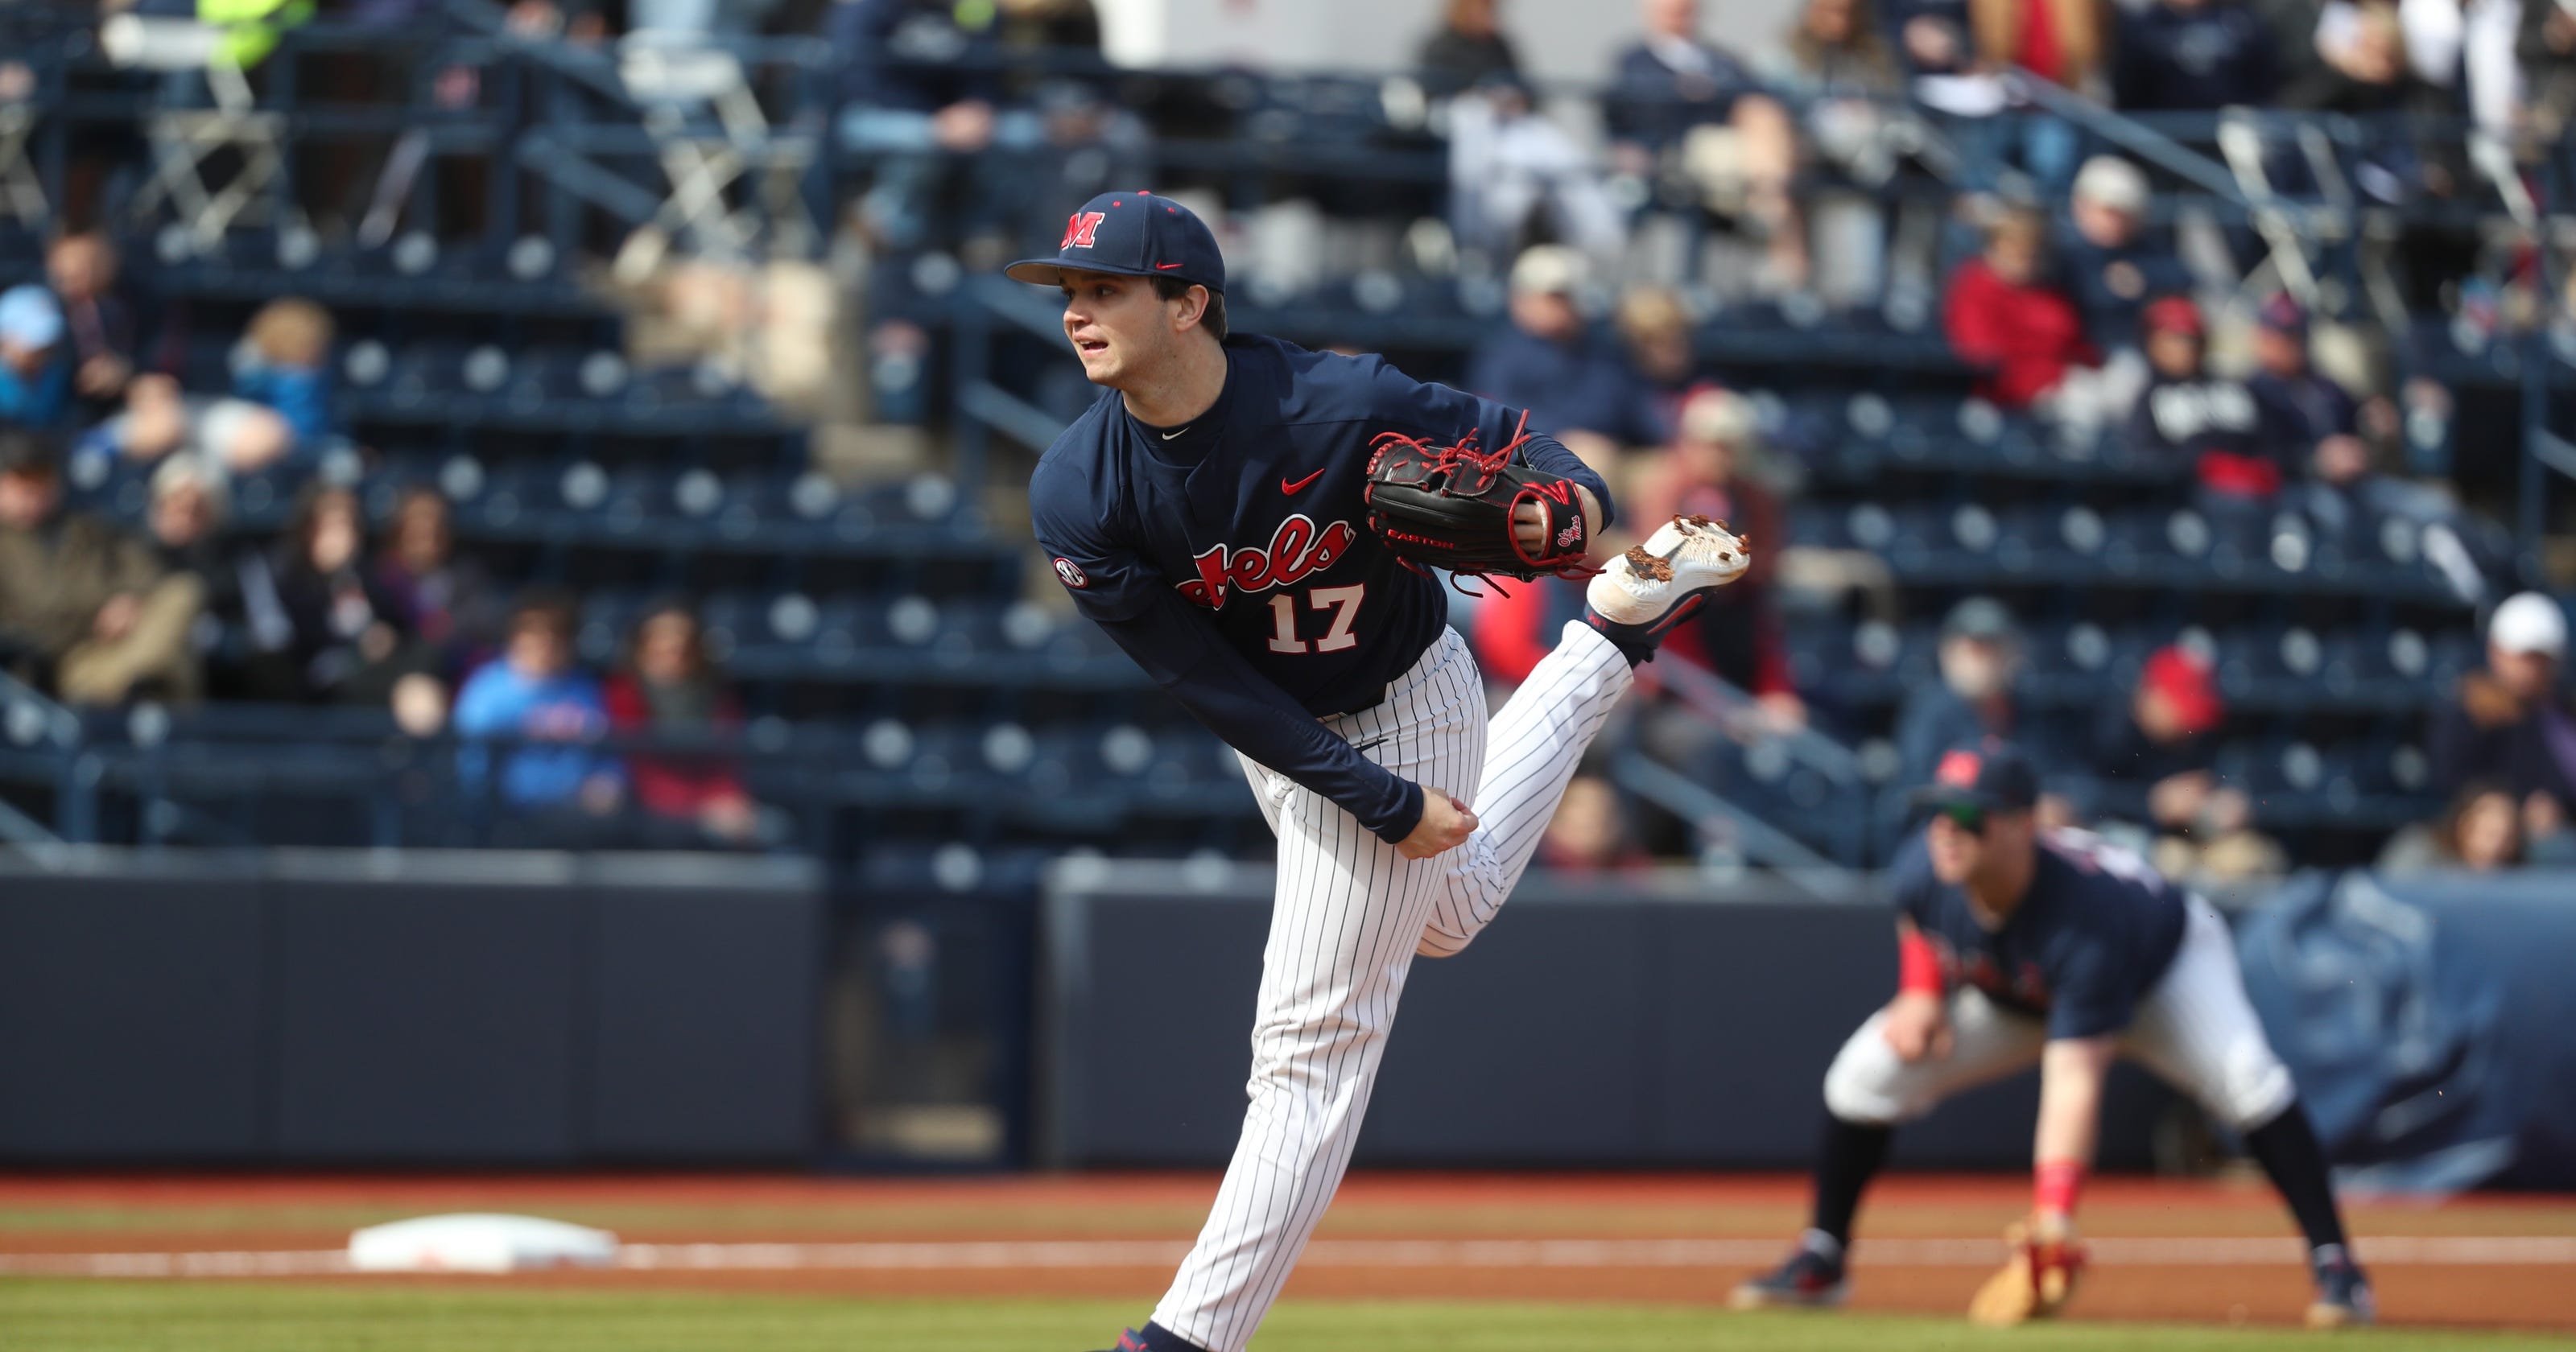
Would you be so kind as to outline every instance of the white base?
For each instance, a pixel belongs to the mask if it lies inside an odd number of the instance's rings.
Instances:
[[[448,1272],[495,1273],[566,1267],[606,1267],[614,1264],[619,1244],[613,1233],[546,1219],[514,1215],[465,1213],[425,1217],[362,1228],[351,1235],[348,1253],[351,1268],[363,1272]]]

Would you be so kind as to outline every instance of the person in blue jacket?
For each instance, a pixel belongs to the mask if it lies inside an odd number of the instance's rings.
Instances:
[[[65,329],[63,313],[52,295],[40,285],[24,284],[0,293],[0,422],[35,428],[51,427],[61,419],[69,403],[73,363],[64,345]]]
[[[599,682],[573,664],[573,612],[567,600],[541,594],[524,598],[512,613],[504,653],[475,671],[461,688],[451,715],[454,731],[468,739],[510,738],[525,743],[501,754],[493,782],[502,801],[517,808],[576,810],[594,817],[607,817],[619,807],[624,791],[623,767],[596,745],[609,732],[608,710]],[[484,779],[490,763],[478,747],[460,753],[460,771],[470,785]]]

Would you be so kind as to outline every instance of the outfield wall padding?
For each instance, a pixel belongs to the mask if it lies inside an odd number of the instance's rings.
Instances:
[[[1534,877],[1464,955],[1414,962],[1354,1161],[1363,1166],[1416,1168],[1518,1166],[1803,1168],[1811,1160],[1825,1070],[1842,1041],[1894,989],[1893,925],[1883,904],[1838,904],[1785,893],[1727,902],[1659,895],[1612,880],[1575,890]],[[1242,1120],[1255,989],[1271,907],[1265,870],[1230,874],[1121,867],[1112,883],[1056,886],[1043,911],[1039,1147],[1041,1161],[1070,1167],[1222,1166]],[[2027,1168],[2036,1103],[2035,1076],[2024,1075],[1959,1098],[1898,1135],[1897,1161],[1922,1167]],[[2126,1066],[2115,1074],[2100,1153],[2106,1169],[2145,1169],[2175,1096],[2162,1085]]]
[[[826,933],[825,895],[809,869],[728,862],[417,856],[371,862],[365,855],[285,854],[156,862],[127,856],[43,870],[0,864],[0,1161],[35,1163],[558,1166],[592,1163],[793,1163],[813,1158],[820,1145],[818,1038]]]

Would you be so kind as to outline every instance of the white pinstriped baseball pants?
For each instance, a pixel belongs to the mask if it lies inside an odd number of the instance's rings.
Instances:
[[[1249,1105],[1241,1136],[1209,1219],[1153,1317],[1162,1327],[1212,1352],[1242,1352],[1275,1299],[1346,1171],[1412,959],[1458,953],[1493,919],[1521,875],[1583,754],[1632,679],[1628,662],[1610,642],[1584,624],[1569,623],[1562,639],[1488,725],[1482,680],[1463,637],[1446,629],[1376,709],[1325,720],[1375,762],[1429,790],[1445,790],[1468,802],[1483,823],[1466,845],[1430,860],[1408,860],[1336,805],[1247,759],[1245,769],[1279,844],[1276,890],[1253,1031]]]
[[[2185,936],[2168,971],[2135,1008],[2134,1020],[2122,1036],[2122,1050],[2172,1086],[2198,1099],[2212,1114],[2240,1131],[2258,1128],[2277,1117],[2297,1096],[2291,1074],[2274,1052],[2246,994],[2232,936],[2222,916],[2196,895],[2188,899]],[[1825,1103],[1835,1116],[1854,1123],[1899,1123],[1918,1118],[1957,1093],[2038,1063],[2048,1036],[2044,1020],[2005,1009],[1971,987],[1953,995],[1950,1010],[1954,1045],[1948,1058],[1908,1063],[1900,1060],[1882,1033],[1886,1012],[1874,1013],[1847,1041],[1825,1076]]]

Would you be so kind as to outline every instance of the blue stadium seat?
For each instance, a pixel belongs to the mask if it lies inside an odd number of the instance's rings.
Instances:
[[[406,344],[393,352],[379,393],[397,408],[412,409],[427,406],[432,400],[460,393],[464,390],[463,367],[468,345],[451,340],[435,340]]]
[[[2068,682],[2067,688],[2078,690],[2106,683],[2124,683],[2123,658],[2133,663],[2143,641],[2132,632],[2114,632],[2090,620],[2032,627],[2025,648],[2034,674]],[[2126,675],[2134,679],[2134,667]]]
[[[575,645],[583,660],[597,667],[611,663],[623,649],[637,621],[654,601],[653,595],[638,589],[598,588],[583,592]]]
[[[2150,577],[2173,567],[2179,552],[2173,540],[2172,512],[2149,508],[2108,513],[2104,517],[2105,533],[2100,555],[2103,567],[2114,577]],[[2205,549],[2205,532],[2198,538]]]

